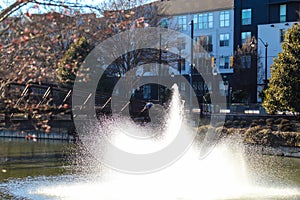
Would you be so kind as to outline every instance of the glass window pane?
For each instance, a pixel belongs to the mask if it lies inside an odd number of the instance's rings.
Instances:
[[[220,46],[229,46],[229,34],[220,34]]]
[[[226,13],[225,18],[227,20],[229,20],[229,15],[230,14]]]
[[[284,5],[280,5],[280,22],[285,22],[286,20],[286,4],[282,4]]]
[[[284,5],[280,5],[280,15],[286,15],[286,4],[282,4]]]
[[[179,30],[186,30],[187,28],[187,23],[186,19],[187,21],[186,16],[179,16],[178,19],[178,26]]]
[[[224,68],[227,69],[229,68],[229,56],[225,56],[225,61]]]
[[[283,42],[284,41],[284,37],[286,30],[282,29],[280,29],[280,42]]]
[[[198,16],[196,15],[195,14],[193,18],[194,22],[194,23],[198,23]]]
[[[251,23],[252,14],[252,10],[250,9],[243,9],[242,12],[242,25],[250,25]]]
[[[224,68],[225,62],[225,58],[224,57],[220,57],[220,68]]]
[[[241,43],[243,44],[246,40],[247,38],[251,37],[251,32],[242,32],[241,35]]]
[[[221,12],[220,13],[220,27],[226,27],[230,26],[230,12],[228,11],[223,11]]]
[[[223,21],[225,19],[224,14],[225,13],[221,12],[220,17],[220,21]]]

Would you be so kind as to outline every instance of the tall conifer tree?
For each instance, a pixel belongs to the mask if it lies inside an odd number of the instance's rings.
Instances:
[[[274,59],[274,63],[271,68],[271,73],[272,77],[270,80],[268,87],[264,92],[265,96],[264,100],[263,105],[266,109],[268,113],[274,113],[277,111],[289,111],[299,116],[300,108],[300,44],[300,25],[294,25],[292,28],[288,29],[285,35],[285,39],[282,45],[282,52],[278,54],[278,58]]]

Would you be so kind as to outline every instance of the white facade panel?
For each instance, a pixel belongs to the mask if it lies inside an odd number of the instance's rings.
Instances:
[[[209,56],[212,56],[216,58],[216,67],[215,71],[219,73],[233,73],[233,69],[229,67],[225,68],[220,67],[221,57],[229,57],[234,55],[233,47],[234,41],[234,11],[233,9],[227,10],[208,12],[202,12],[192,14],[180,15],[181,16],[186,16],[187,25],[185,30],[180,30],[179,27],[178,20],[177,20],[179,16],[174,16],[169,19],[169,29],[177,30],[190,36],[191,36],[191,27],[190,23],[193,18],[194,20],[194,15],[212,13],[213,19],[213,28],[204,28],[200,29],[196,27],[199,22],[195,21],[194,24],[194,40],[196,41],[198,36],[211,36],[212,51],[207,52]],[[229,10],[229,26],[225,27],[220,27],[220,12]],[[229,42],[228,46],[220,46],[220,34],[229,34]],[[190,54],[191,45],[190,41],[186,41],[186,45],[185,49],[182,53]],[[182,71],[182,74],[186,74],[190,73],[190,68],[188,63],[186,63],[185,71]],[[198,52],[194,52],[195,55]]]

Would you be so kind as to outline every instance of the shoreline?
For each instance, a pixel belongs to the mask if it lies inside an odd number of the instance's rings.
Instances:
[[[300,147],[279,146],[276,147],[268,146],[253,144],[245,144],[245,146],[246,150],[252,152],[257,153],[262,155],[266,155],[284,157],[299,158],[300,160]]]
[[[208,120],[198,126],[198,130],[197,131],[199,135],[207,134],[205,133],[209,130],[212,130],[222,137],[234,137],[236,136],[241,139],[244,145],[249,147],[250,151],[255,151],[260,154],[280,156],[300,158],[300,121],[294,119],[280,118],[275,118],[273,115],[273,118],[262,118],[244,119],[226,120],[225,123],[218,123],[211,125]]]
[[[44,141],[49,140],[53,140],[70,141],[74,141],[74,136],[69,134],[66,131],[62,132],[53,132],[49,134],[45,132],[33,130],[22,131],[12,130],[0,130],[0,138],[9,138],[13,139],[14,138],[18,139],[31,140],[35,141],[38,140]]]

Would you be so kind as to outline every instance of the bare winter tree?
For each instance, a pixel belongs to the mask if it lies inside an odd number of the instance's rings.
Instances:
[[[22,98],[22,92],[26,91],[26,85],[31,83],[42,84],[57,84],[63,80],[58,78],[59,67],[71,68],[78,65],[78,59],[70,60],[62,65],[61,59],[74,43],[77,43],[81,38],[85,38],[86,42],[92,46],[96,46],[102,41],[118,33],[135,28],[141,28],[147,24],[155,24],[155,10],[152,5],[143,10],[140,6],[144,3],[141,1],[131,1],[119,0],[114,2],[110,1],[96,6],[90,6],[83,3],[73,3],[68,1],[32,0],[17,0],[12,2],[9,6],[0,12],[0,57],[1,105],[4,109],[8,106],[12,106],[19,112],[33,112],[31,108],[35,106],[38,102],[25,102],[25,98]],[[19,98],[12,98],[8,92],[7,87],[12,83],[24,84],[24,88],[20,90]],[[128,59],[120,65],[122,70],[128,69],[134,63],[138,63],[135,58],[141,57],[141,52],[136,52],[134,59]],[[76,69],[72,71],[76,74]],[[24,103],[19,103],[21,99]]]
[[[257,54],[256,51],[256,47],[251,47],[250,44],[253,39],[255,40],[255,38],[253,38],[249,37],[244,43],[244,44],[235,51],[234,58],[234,72],[233,76],[234,76],[233,80],[237,81],[239,81],[233,84],[237,87],[233,88],[232,98],[233,102],[244,103],[248,103],[255,102],[256,96],[252,96],[250,95],[256,93],[256,86],[257,80],[250,77],[256,77],[257,72],[256,63],[256,59]]]

